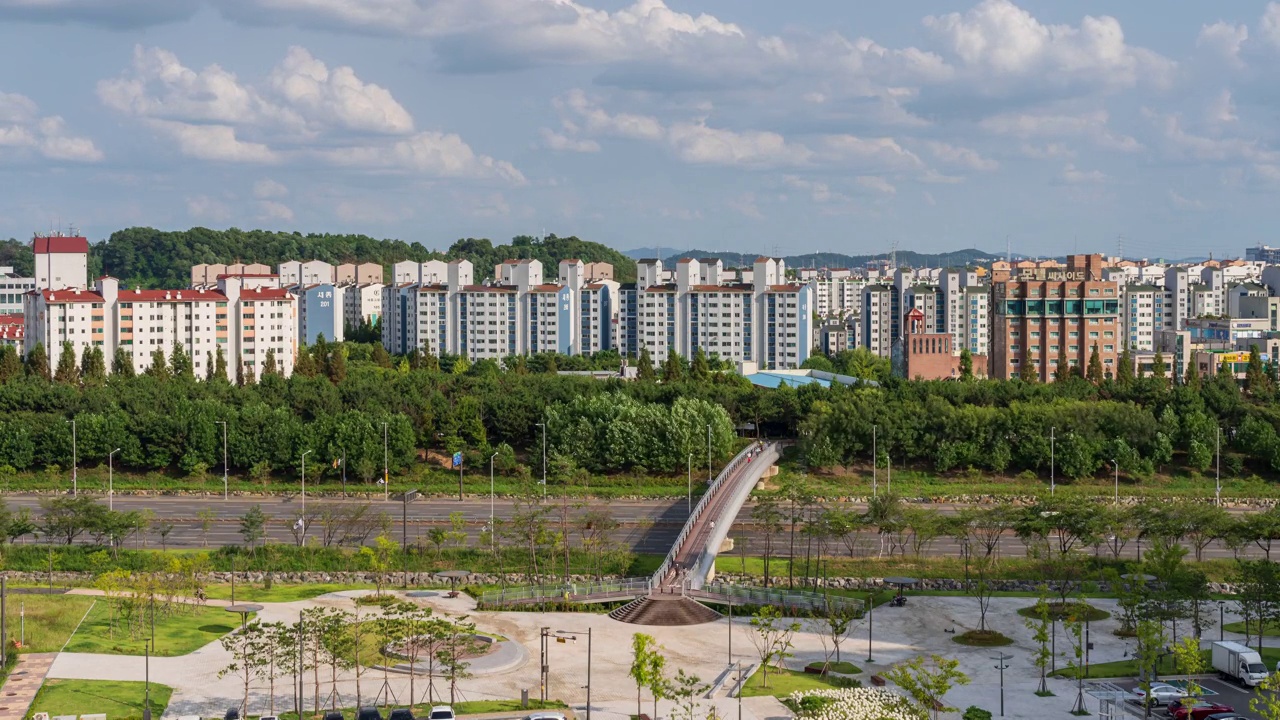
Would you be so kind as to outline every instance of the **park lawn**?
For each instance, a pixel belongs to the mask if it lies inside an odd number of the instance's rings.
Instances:
[[[1090,664],[1086,679],[1109,678],[1122,678],[1133,677],[1138,674],[1136,660],[1124,660],[1106,663]],[[1280,648],[1270,647],[1263,647],[1261,654],[1262,661],[1269,667],[1274,667],[1276,662],[1280,660]],[[1165,674],[1173,673],[1175,669],[1172,656],[1165,655],[1157,668],[1158,673]],[[1052,673],[1052,676],[1072,679],[1076,678],[1076,674],[1070,669],[1065,668]],[[1202,651],[1202,658],[1206,668],[1211,668],[1211,651],[1207,649]]]
[[[164,657],[186,655],[218,639],[238,626],[240,618],[221,607],[187,606],[170,615],[157,614],[155,621],[155,647],[151,654]],[[97,653],[127,655],[144,655],[146,642],[150,637],[149,624],[135,637],[118,623],[113,632],[109,627],[111,609],[107,601],[100,600],[65,647],[67,652]]]
[[[531,699],[527,708],[522,707],[520,699],[496,700],[466,701],[456,703],[451,706],[457,716],[502,712],[521,714],[534,710],[545,709],[561,709],[569,707],[566,703],[554,699],[543,703],[536,699]],[[429,704],[412,705],[413,716],[425,719],[433,705]],[[280,720],[298,720],[298,715],[290,711],[277,713]],[[352,720],[356,713],[355,708],[343,708],[339,710],[346,720]],[[317,715],[308,711],[303,713],[303,720],[321,719],[327,711],[323,710]],[[384,719],[389,713],[390,708],[380,708]],[[447,701],[441,700],[434,705],[448,705]]]
[[[237,602],[288,602],[312,599],[324,594],[346,590],[365,589],[373,589],[375,585],[362,583],[343,584],[331,583],[293,584],[273,583],[271,588],[265,589],[259,585],[252,584],[236,583],[235,596]],[[231,584],[218,584],[206,586],[207,598],[229,600],[231,596]]]
[[[840,688],[841,687],[824,676],[794,670],[771,668],[768,674],[768,687],[762,686],[763,674],[759,668],[748,679],[741,691],[742,697],[769,696],[782,697],[800,691]]]
[[[106,713],[108,720],[124,720],[142,717],[145,689],[145,682],[51,679],[44,681],[25,717],[30,718],[37,712],[46,712],[50,717],[102,713]],[[161,717],[168,705],[172,692],[170,687],[151,682],[150,687],[150,703],[153,718]]]
[[[1236,633],[1245,633],[1245,626],[1244,622],[1234,622],[1223,625],[1225,631]],[[1264,628],[1263,635],[1269,637],[1280,636],[1280,625],[1272,624],[1268,623]],[[1256,623],[1251,623],[1251,632],[1256,635],[1257,631]]]
[[[40,595],[10,594],[7,601],[6,618],[10,638],[18,639],[20,634],[26,637],[20,653],[58,652],[72,635],[81,619],[93,604],[95,599],[91,597],[74,595]]]

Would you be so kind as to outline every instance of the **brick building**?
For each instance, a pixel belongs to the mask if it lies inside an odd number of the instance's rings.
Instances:
[[[961,357],[954,353],[954,339],[950,333],[926,332],[926,316],[919,308],[913,308],[905,315],[901,351],[901,371],[906,378],[927,380],[956,379],[961,378]],[[971,355],[974,377],[986,377],[987,356],[975,354]]]
[[[1100,255],[1070,255],[1065,268],[1024,268],[1008,280],[992,283],[992,377],[1015,378],[1026,364],[1033,364],[1037,376],[1043,381],[1051,380],[1060,354],[1064,352],[1070,366],[1086,367],[1093,347],[1097,346],[1105,373],[1114,373],[1122,339],[1120,335],[1120,290],[1118,282],[1103,280],[1104,258]]]

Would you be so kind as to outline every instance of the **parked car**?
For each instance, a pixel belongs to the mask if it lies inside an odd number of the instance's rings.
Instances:
[[[398,708],[392,710],[388,716],[388,720],[416,720],[412,712],[411,708]]]
[[[325,713],[323,720],[344,720],[343,714],[339,711],[332,710]]]
[[[1197,700],[1183,700],[1170,703],[1168,714],[1176,720],[1206,720],[1213,715],[1230,713],[1234,713],[1234,707]]]
[[[1240,715],[1234,712],[1228,712],[1226,713],[1219,713],[1208,716],[1206,720],[1251,720],[1243,715]]]
[[[224,715],[224,720],[239,720],[240,716],[239,707],[234,707],[229,709],[228,709]]]
[[[384,720],[379,710],[373,706],[366,706],[358,709],[357,713],[356,720]]]
[[[432,707],[428,716],[429,720],[455,720],[455,716],[454,712],[450,706],[435,706]]]
[[[1185,689],[1163,682],[1152,682],[1150,688],[1151,702],[1153,706],[1163,706],[1187,696]],[[1138,704],[1145,704],[1147,692],[1140,687],[1134,690]]]
[[[567,720],[567,716],[563,712],[553,711],[540,711],[531,714],[525,717],[524,720]]]

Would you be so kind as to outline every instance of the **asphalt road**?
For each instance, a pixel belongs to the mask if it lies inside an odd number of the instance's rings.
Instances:
[[[258,505],[270,519],[267,535],[276,542],[295,542],[290,527],[303,502],[300,495],[284,496],[234,497],[163,496],[159,497],[117,496],[112,502],[116,511],[151,510],[158,520],[167,520],[176,526],[166,541],[169,547],[188,548],[240,544],[239,519],[251,506]],[[410,541],[429,545],[427,534],[431,527],[449,525],[451,513],[462,512],[471,544],[475,542],[489,521],[491,505],[487,498],[446,499],[438,497],[422,498],[406,503],[377,496],[370,498],[306,498],[313,513],[318,504],[340,504],[352,507],[369,503],[377,511],[386,512],[392,522],[392,536],[398,541],[405,530]],[[637,553],[666,554],[687,518],[686,500],[610,500],[607,506],[620,525],[613,537]],[[749,555],[763,555],[767,540],[751,520],[751,503],[745,505],[729,535],[738,545],[733,554],[744,552]],[[34,516],[40,515],[40,496],[10,495],[3,497],[10,510],[29,508]],[[955,538],[939,538],[925,551],[932,556],[960,556],[961,546]],[[889,551],[875,534],[865,533],[855,555],[874,555]],[[1013,557],[1025,555],[1025,546],[1011,534],[1001,539],[999,553]],[[508,520],[516,510],[515,501],[499,498],[492,503],[494,517]],[[776,557],[787,557],[791,546],[789,532],[774,537],[772,554]],[[1204,558],[1233,558],[1236,553],[1217,542],[1205,550]],[[217,513],[206,538],[198,514],[206,509]],[[835,556],[850,553],[842,542],[830,542],[827,554]],[[951,514],[962,506],[950,504],[931,504],[927,507]],[[560,521],[559,505],[554,497],[547,501],[555,507],[549,518],[553,524]],[[805,555],[805,538],[797,531],[796,556]],[[569,518],[582,511],[577,500],[569,499]],[[1139,546],[1131,541],[1123,554],[1133,558]],[[154,530],[146,541],[153,548],[161,543]],[[1250,547],[1245,555],[1261,557],[1259,549]],[[319,532],[314,523],[308,533],[314,538]],[[129,545],[141,544],[141,539],[132,538]],[[851,509],[865,509],[861,504],[850,504]]]
[[[1235,713],[1254,720],[1262,720],[1262,716],[1250,710],[1250,700],[1259,697],[1256,691],[1233,682],[1216,679],[1203,678],[1198,682],[1207,692],[1203,700],[1232,707]],[[1126,680],[1113,684],[1131,692],[1139,686],[1137,680]],[[1152,707],[1151,718],[1163,718],[1168,717],[1164,707]],[[1141,703],[1132,703],[1129,707],[1141,716]],[[1097,701],[1090,699],[1090,706],[1096,709]]]

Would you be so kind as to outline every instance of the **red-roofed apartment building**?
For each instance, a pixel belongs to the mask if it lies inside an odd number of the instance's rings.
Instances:
[[[103,276],[92,289],[42,289],[29,292],[25,306],[25,350],[28,354],[38,342],[44,345],[52,362],[56,362],[64,343],[70,343],[78,362],[89,347],[100,347],[110,370],[118,348],[140,373],[151,365],[153,352],[161,349],[168,360],[177,344],[192,358],[196,376],[203,378],[218,352],[222,351],[230,379],[234,381],[238,364],[244,378],[260,378],[268,351],[273,351],[280,371],[287,376],[292,370],[296,345],[296,306],[293,294],[278,288],[244,288],[239,277],[223,277],[215,289],[161,290],[121,289],[117,279]]]
[[[60,290],[70,288],[86,288],[88,281],[87,261],[88,251],[88,242],[85,237],[56,234],[38,234],[33,238],[32,246],[35,257],[35,287],[39,289]]]

